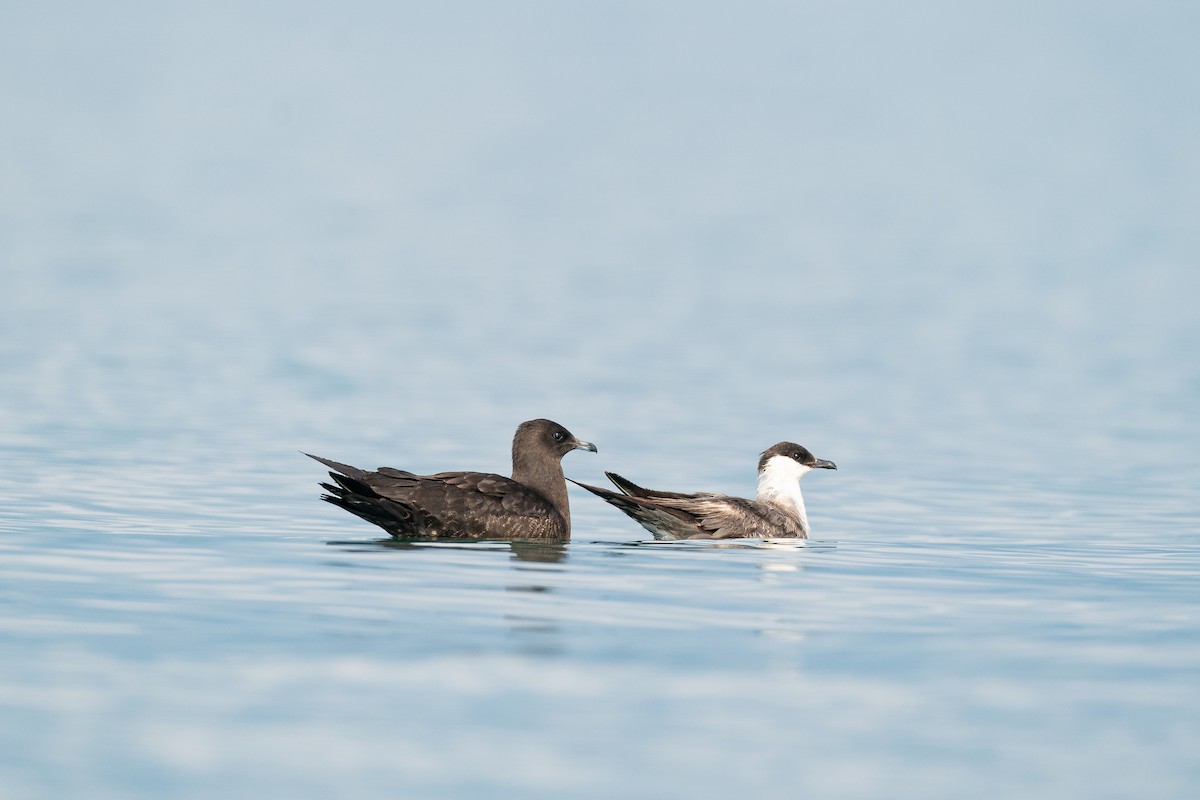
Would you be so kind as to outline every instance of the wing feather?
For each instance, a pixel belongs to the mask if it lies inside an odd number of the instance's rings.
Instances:
[[[660,539],[775,537],[794,537],[802,535],[798,524],[783,513],[765,503],[713,493],[680,494],[646,490],[622,479],[613,481],[625,494],[576,482],[580,486],[602,498],[628,515]],[[629,487],[644,494],[636,495],[628,492]]]
[[[617,486],[624,494],[635,497],[650,498],[675,498],[680,499],[707,496],[709,493],[698,493],[694,494],[680,493],[649,489],[641,486],[613,472],[606,471],[605,474],[613,484]]]
[[[562,539],[568,535],[568,524],[547,498],[531,488],[503,476],[476,472],[447,472],[424,476],[388,467],[369,472],[316,456],[311,457],[334,470],[330,474],[335,484],[322,484],[328,493],[322,498],[386,529],[392,536],[420,538],[440,537],[457,538]]]

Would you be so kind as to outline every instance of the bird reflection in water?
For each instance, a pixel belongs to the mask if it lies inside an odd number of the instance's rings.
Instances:
[[[448,549],[493,552],[509,551],[514,560],[541,563],[563,563],[567,557],[567,547],[564,543],[466,539],[406,540],[389,538],[365,540],[342,540],[328,541],[327,545],[354,551],[365,552],[377,549],[384,549],[414,553],[425,553]]]

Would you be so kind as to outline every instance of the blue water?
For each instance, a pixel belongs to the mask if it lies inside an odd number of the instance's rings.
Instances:
[[[1196,10],[1179,4],[995,6],[610,5],[589,9],[466,3],[426,10],[365,2],[339,5],[215,3],[189,10],[124,3],[62,15],[44,4],[9,14],[0,36],[0,796],[9,798],[638,797],[1194,797],[1200,789],[1200,313],[1200,116],[1194,101]],[[600,484],[607,468],[654,487],[752,494],[757,452],[786,438],[839,465],[804,479],[813,537],[809,542],[661,543],[591,495],[572,489],[574,539],[566,545],[393,545],[370,526],[317,500],[323,471],[300,450],[367,467],[506,470],[515,424],[549,416],[600,448],[564,459],[569,477]]]

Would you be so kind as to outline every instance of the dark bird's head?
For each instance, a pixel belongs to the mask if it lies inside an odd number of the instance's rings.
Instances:
[[[546,419],[538,419],[525,422],[518,426],[513,442],[513,480],[539,492],[548,499],[561,512],[569,532],[569,517],[567,493],[561,462],[562,457],[571,450],[580,449],[596,452],[596,447],[590,443],[577,438],[561,425]]]
[[[766,472],[778,473],[780,477],[793,477],[797,480],[812,469],[837,469],[836,464],[830,461],[817,458],[803,446],[785,441],[772,446],[762,453],[758,466],[760,480]]]
[[[554,460],[560,459],[567,453],[577,448],[597,453],[597,449],[593,444],[579,439],[564,427],[548,419],[537,419],[525,422],[518,426],[513,442],[513,451],[514,467],[518,465],[518,460],[530,457],[543,459],[550,455]]]

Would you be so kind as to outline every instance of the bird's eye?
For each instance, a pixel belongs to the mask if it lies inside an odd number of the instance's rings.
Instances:
[[[553,438],[559,442],[563,441],[564,437],[564,433],[560,430],[553,433]]]

